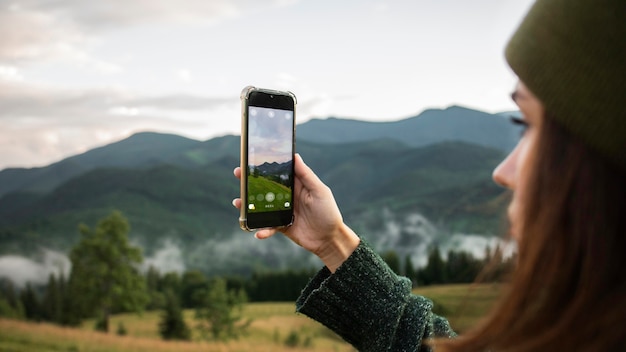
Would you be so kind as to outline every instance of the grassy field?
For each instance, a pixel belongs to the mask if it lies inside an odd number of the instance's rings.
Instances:
[[[432,286],[416,289],[414,293],[425,296],[432,300],[435,305],[435,311],[448,319],[452,327],[456,332],[461,333],[467,330],[488,313],[494,301],[499,295],[501,291],[501,285],[494,284],[468,285],[461,284],[457,285]]]
[[[250,177],[248,185],[248,193],[251,201],[249,202],[256,204],[256,211],[279,210],[283,210],[288,209],[284,206],[284,202],[290,201],[291,195],[291,191],[288,187],[260,176],[258,177]],[[272,202],[265,201],[265,198],[252,201],[252,197],[256,195],[265,195],[269,192],[273,192],[277,197],[279,194],[283,195],[279,201],[278,197]],[[289,195],[287,199],[281,199],[284,195]],[[272,204],[273,208],[267,208],[265,207]]]
[[[294,313],[294,305],[291,301],[284,303],[254,303],[247,306],[245,316],[253,320],[247,335],[237,340],[226,342],[214,342],[200,341],[195,334],[193,342],[167,342],[160,339],[158,331],[159,312],[148,312],[141,315],[116,315],[110,323],[112,333],[106,334],[93,331],[94,321],[86,321],[81,328],[65,328],[49,324],[41,324],[0,319],[0,351],[44,351],[89,352],[112,351],[116,352],[137,351],[274,351],[354,351],[354,349],[321,325],[303,316]],[[429,297],[444,310],[452,325],[458,331],[463,331],[483,315],[499,291],[499,286],[489,285],[450,285],[419,289],[414,292]],[[128,336],[118,336],[114,333],[119,323],[124,323]],[[194,324],[193,311],[186,311],[185,317],[190,327]],[[290,347],[286,343],[291,334],[292,341],[298,340],[298,346]]]

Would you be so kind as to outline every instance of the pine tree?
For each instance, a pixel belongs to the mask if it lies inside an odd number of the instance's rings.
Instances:
[[[24,308],[25,317],[29,320],[40,322],[43,318],[43,315],[41,303],[35,291],[30,283],[27,283],[24,289],[20,293],[20,299]]]
[[[173,294],[180,299],[182,290],[182,282],[181,275],[176,272],[168,272],[161,277],[159,281],[159,292],[166,292],[169,290],[171,290]],[[181,308],[183,305],[181,301]]]
[[[440,253],[438,246],[434,246],[431,250],[428,257],[428,261],[426,267],[420,270],[419,275],[419,280],[421,284],[428,285],[439,284],[447,282],[446,273],[446,264],[443,260]]]
[[[155,267],[151,265],[145,275],[147,290],[149,297],[149,302],[146,308],[149,310],[162,309],[165,305],[165,297],[163,293],[160,289],[161,274]]]
[[[413,264],[410,255],[405,256],[404,271],[404,276],[405,276],[411,280],[414,287],[416,285],[417,273],[416,269]]]
[[[25,316],[24,312],[24,308],[21,301],[18,296],[16,289],[12,281],[4,278],[0,278],[0,317],[5,317],[13,319],[23,319]]]
[[[159,324],[159,332],[163,339],[168,340],[191,340],[191,333],[184,319],[182,310],[180,306],[179,301],[175,294],[169,289],[165,294],[165,309],[161,317]]]
[[[197,270],[191,270],[184,273],[181,282],[181,306],[184,308],[194,308],[198,306],[200,302],[196,301],[195,292],[201,290],[207,290],[209,283],[207,277],[201,272]]]
[[[63,294],[61,291],[61,287],[60,283],[57,279],[55,274],[51,273],[49,276],[48,282],[42,304],[45,314],[45,319],[49,321],[57,324],[61,324],[63,317],[62,318],[63,310]]]
[[[208,290],[200,289],[196,291],[195,298],[200,304],[196,310],[196,319],[198,322],[197,328],[205,339],[226,340],[233,338],[238,338],[241,334],[245,332],[251,321],[242,321],[242,312],[244,305],[247,301],[247,297],[244,290],[235,291],[227,289],[226,281],[220,278],[216,278],[212,282]]]
[[[455,251],[449,250],[448,255],[446,269],[447,276],[446,277],[449,283],[469,283],[474,282],[483,266],[483,261],[475,258],[471,253],[464,251]]]

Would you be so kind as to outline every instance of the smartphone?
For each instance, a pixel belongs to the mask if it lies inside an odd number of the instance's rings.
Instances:
[[[241,197],[242,203],[239,220],[241,228],[248,231],[263,228],[288,226],[293,222],[294,186],[295,120],[296,97],[293,93],[247,86],[241,92],[242,110],[241,151]]]

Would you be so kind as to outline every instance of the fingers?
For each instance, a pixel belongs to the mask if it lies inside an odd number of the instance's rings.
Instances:
[[[241,200],[240,198],[236,198],[232,200],[232,204],[235,208],[240,209],[241,207]],[[236,167],[233,171],[234,176],[239,179],[241,178],[241,169],[240,167]]]
[[[273,236],[277,231],[276,229],[264,229],[257,231],[255,234],[255,238],[260,239],[266,239]],[[232,200],[232,204],[235,208],[240,209],[241,207],[241,200],[240,198],[236,198]]]
[[[310,189],[314,189],[323,183],[318,177],[304,162],[300,154],[296,154],[294,166],[296,175],[300,180],[305,188]]]
[[[255,238],[262,240],[265,239],[272,237],[277,231],[276,229],[264,229],[257,231],[254,236],[256,237]]]

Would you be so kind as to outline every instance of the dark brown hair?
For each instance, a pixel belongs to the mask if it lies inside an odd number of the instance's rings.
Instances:
[[[433,343],[437,351],[500,351],[588,350],[601,351],[626,350],[626,216],[626,177],[621,169],[605,160],[569,133],[546,114],[529,168],[521,230],[522,237],[518,245],[519,260],[503,296],[483,323],[455,340],[438,340]]]

